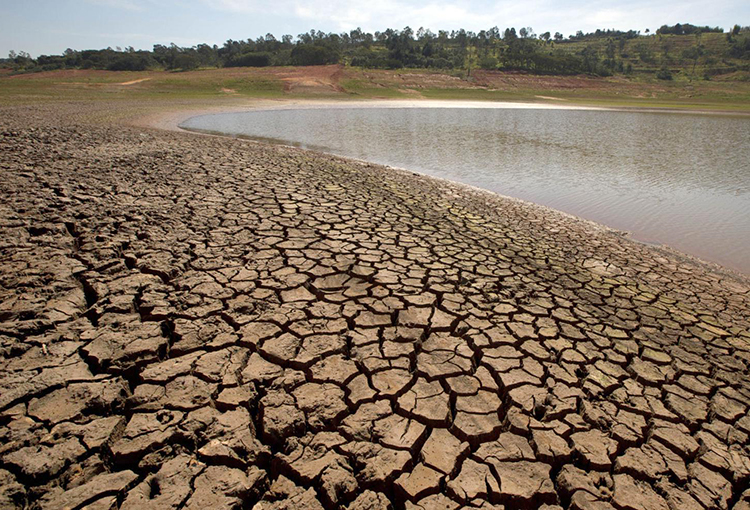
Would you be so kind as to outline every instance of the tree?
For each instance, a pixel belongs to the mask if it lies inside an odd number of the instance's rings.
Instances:
[[[662,49],[663,57],[666,61],[670,59],[670,53],[673,46],[673,42],[671,38],[664,38],[662,41]]]
[[[693,61],[691,73],[694,75],[697,62],[705,53],[703,44],[696,44],[698,45],[691,46],[682,51],[682,57]]]
[[[478,60],[476,49],[474,46],[468,46],[466,53],[465,64],[467,71],[467,78],[471,77],[472,68],[476,67]]]
[[[29,53],[22,51],[16,52],[12,50],[9,53],[9,57],[12,62],[19,68],[28,68],[33,66],[34,62]]]
[[[597,50],[594,46],[588,45],[581,51],[581,55],[583,58],[583,65],[586,71],[590,73],[596,74],[600,74],[599,69],[599,58]]]
[[[637,56],[657,71],[662,64],[673,65],[673,73],[680,65],[688,76],[695,76],[698,61],[704,65],[702,71],[706,76],[745,67],[735,59],[750,61],[750,28],[737,25],[727,32],[727,41],[717,46],[712,38],[703,47],[701,37],[704,32],[722,32],[720,28],[702,27],[689,24],[663,25],[657,32],[658,38],[642,37],[640,31],[630,30],[597,29],[588,33],[578,31],[568,39],[580,43],[569,46],[562,32],[545,32],[536,37],[531,27],[508,28],[501,32],[497,26],[475,32],[459,29],[434,33],[424,27],[414,31],[409,27],[399,30],[388,29],[382,32],[366,33],[359,28],[339,33],[327,33],[312,29],[295,38],[287,33],[278,39],[271,33],[241,40],[229,40],[221,46],[202,44],[192,47],[180,47],[174,44],[154,46],[152,51],[136,51],[131,45],[125,48],[77,51],[68,48],[62,55],[42,55],[33,60],[28,54],[12,52],[4,63],[20,70],[41,70],[65,68],[130,69],[157,67],[168,69],[188,69],[217,66],[316,65],[340,62],[374,68],[420,68],[465,69],[468,76],[478,67],[492,69],[500,67],[538,73],[567,74],[586,72],[605,75],[630,72]],[[684,34],[696,35],[695,41],[687,41]],[[580,50],[574,54],[570,46]],[[670,36],[683,33],[682,38]]]
[[[174,68],[179,69],[183,71],[187,71],[196,69],[200,67],[200,60],[196,52],[180,52],[176,57],[173,64]]]
[[[294,65],[322,65],[336,63],[338,62],[338,55],[333,51],[321,45],[301,44],[297,44],[291,52],[291,60]]]
[[[612,70],[615,66],[615,43],[610,37],[607,41],[605,50],[606,56],[606,65]]]
[[[459,29],[461,30],[456,31],[453,38],[460,48],[463,49],[467,47],[468,41],[468,37],[466,31],[463,29]]]
[[[269,53],[263,52],[252,52],[233,56],[226,61],[225,66],[228,67],[265,67],[271,65],[271,58]]]
[[[480,59],[479,65],[482,69],[489,70],[493,70],[497,69],[499,63],[497,58],[493,56],[488,56]]]
[[[651,48],[647,42],[642,40],[637,43],[636,49],[638,53],[639,57],[642,62],[652,64],[655,60]]]
[[[134,52],[132,53],[119,53],[107,66],[107,70],[118,71],[142,71],[147,69],[152,66],[154,62],[152,56],[147,52]]]
[[[661,80],[672,80],[673,77],[671,72],[669,68],[667,66],[665,62],[660,69],[656,74],[656,77]]]
[[[203,66],[217,66],[219,61],[218,58],[218,48],[214,45],[215,46],[210,46],[206,44],[199,44],[196,49],[197,56],[199,60],[199,64]]]
[[[750,59],[750,27],[745,27],[740,30],[737,37],[735,37],[731,43],[728,53],[731,56],[735,58]]]

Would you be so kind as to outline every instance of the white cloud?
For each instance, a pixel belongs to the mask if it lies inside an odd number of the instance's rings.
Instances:
[[[461,20],[467,27],[475,25],[486,21],[486,17],[472,12],[464,6],[451,2],[440,2],[412,4],[390,0],[357,4],[339,0],[326,2],[325,6],[312,6],[308,3],[296,2],[295,12],[299,17],[318,22],[333,21],[337,30],[349,30],[359,27],[371,31],[389,28],[399,29],[409,25],[415,30],[421,26],[435,28],[447,26],[455,26],[456,20]]]
[[[324,30],[349,30],[360,27],[364,30],[371,31],[410,26],[415,30],[421,26],[436,29],[447,27],[457,28],[462,26],[468,29],[489,28],[488,22],[493,16],[488,16],[487,7],[480,8],[474,5],[476,2],[435,1],[427,4],[421,1],[399,1],[395,0],[363,1],[329,0],[325,1],[279,0],[271,5],[253,0],[202,0],[208,5],[215,9],[239,13],[268,14],[282,16],[298,21],[308,21],[311,25]]]
[[[85,0],[89,3],[98,6],[108,7],[132,11],[142,11],[145,9],[141,4],[134,0]]]
[[[122,47],[132,46],[150,49],[155,40],[161,44],[167,44],[174,43],[181,46],[191,46],[206,42],[205,40],[198,38],[192,37],[161,35],[157,35],[145,33],[129,33],[125,32],[121,33],[109,32],[84,32],[53,29],[47,31],[51,34],[63,36],[67,38],[94,38],[103,41],[106,46],[114,47],[118,45]]]
[[[654,29],[665,23],[686,22],[704,24],[719,24],[735,12],[747,11],[747,7],[742,7],[743,0],[725,0],[717,4],[717,0],[666,0],[656,4],[649,0],[616,1],[612,0],[530,0],[522,2],[515,0],[466,0],[461,1],[433,0],[427,4],[417,0],[348,1],[344,0],[280,0],[270,3],[257,0],[200,0],[205,4],[217,10],[238,13],[251,13],[256,16],[268,15],[282,17],[290,24],[298,25],[306,23],[312,28],[328,31],[344,31],[359,27],[367,31],[383,30],[387,28],[399,29],[408,25],[415,30],[421,26],[433,30],[463,28],[476,31],[497,25],[501,28],[531,26],[538,32],[549,30],[570,34],[578,30],[592,31],[598,28],[606,28],[643,30],[647,27]]]
[[[226,11],[244,13],[261,11],[275,8],[280,2],[274,2],[273,6],[264,5],[261,3],[254,0],[203,0],[203,3],[213,8]]]

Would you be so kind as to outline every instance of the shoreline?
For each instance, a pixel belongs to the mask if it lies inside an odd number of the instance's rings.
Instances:
[[[645,113],[714,114],[710,112],[669,110],[665,112],[651,109],[623,109],[599,107],[589,107],[571,104],[553,104],[518,102],[497,102],[487,103],[482,101],[426,100],[405,99],[397,100],[343,102],[334,100],[260,101],[245,105],[240,110],[233,106],[223,106],[209,110],[200,109],[159,114],[153,117],[137,119],[135,125],[144,127],[255,142],[256,143],[276,145],[310,152],[314,154],[324,154],[366,164],[377,164],[372,162],[315,149],[299,147],[281,142],[270,142],[264,139],[239,135],[231,135],[197,129],[184,128],[179,126],[190,118],[216,114],[255,111],[336,108],[452,108],[537,109],[587,111],[619,111]],[[703,265],[713,270],[750,282],[750,274],[694,255],[662,243],[656,243],[639,240],[632,231],[618,229],[599,222],[541,204],[464,183],[427,174],[406,168],[389,165],[382,165],[386,168],[412,173],[466,187],[471,190],[489,193],[507,200],[516,201],[552,213],[564,215],[578,221],[594,225],[631,241],[658,251],[695,263]]]
[[[445,100],[420,100],[410,99],[388,100],[357,99],[339,100],[250,100],[219,106],[163,112],[141,116],[132,119],[127,123],[139,127],[147,127],[172,131],[197,132],[182,128],[179,125],[190,118],[204,115],[259,110],[311,109],[318,108],[453,108],[546,109],[581,110],[595,111],[610,110],[608,108],[566,104],[566,105],[527,102],[516,102],[506,101],[502,102]]]
[[[212,114],[239,112],[250,110],[271,110],[325,108],[486,108],[509,109],[541,109],[595,111],[618,111],[623,112],[698,115],[735,116],[743,117],[750,116],[750,112],[729,112],[720,110],[684,109],[665,107],[595,106],[568,102],[564,103],[517,101],[444,100],[416,99],[363,99],[348,98],[319,100],[313,99],[257,99],[235,100],[229,104],[217,106],[205,106],[183,110],[175,110],[153,114],[139,115],[129,121],[130,125],[170,130],[182,130],[178,125],[191,117]]]

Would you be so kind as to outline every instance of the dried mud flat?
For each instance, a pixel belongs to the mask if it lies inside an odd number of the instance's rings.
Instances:
[[[84,105],[4,108],[0,112],[0,354],[0,508],[80,508],[427,509],[492,508],[653,509],[750,508],[750,375],[750,290],[746,280],[632,242],[608,230],[542,208],[409,173],[288,148],[195,135],[88,123],[78,117]]]

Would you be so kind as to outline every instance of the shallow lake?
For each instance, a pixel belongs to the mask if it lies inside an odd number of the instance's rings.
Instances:
[[[632,233],[633,238],[650,243],[661,243],[750,275],[750,117],[592,110],[477,107],[336,107],[260,110],[193,117],[182,124],[183,128],[244,136],[308,148],[407,169],[480,187],[488,190],[538,203]]]

